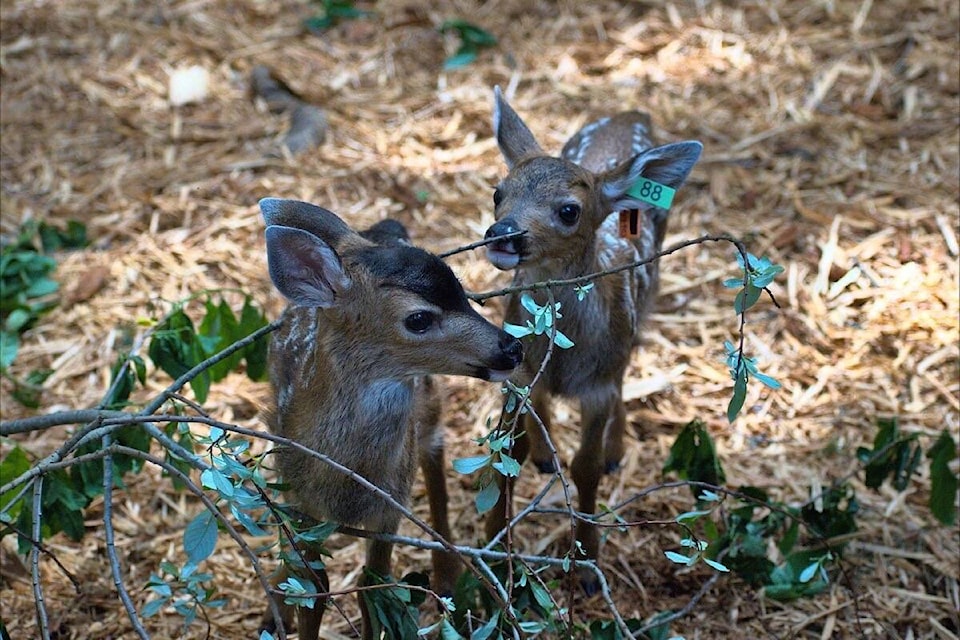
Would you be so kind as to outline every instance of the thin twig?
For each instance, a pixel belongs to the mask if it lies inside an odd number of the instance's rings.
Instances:
[[[31,575],[37,613],[37,619],[40,635],[43,640],[50,640],[48,615],[44,598],[39,568],[39,558],[40,552],[38,547],[34,546],[31,550]],[[42,500],[43,477],[39,477],[33,480],[32,521],[32,537],[37,540],[41,540]]]
[[[128,618],[138,636],[143,640],[149,640],[149,635],[143,626],[137,613],[136,608],[123,582],[119,558],[116,552],[112,519],[113,515],[112,495],[113,485],[113,463],[111,451],[111,435],[107,434],[102,437],[103,449],[107,454],[103,457],[103,499],[104,507],[103,520],[105,528],[105,544],[114,583],[121,601],[127,613]]]
[[[477,302],[481,302],[490,298],[503,296],[518,292],[539,290],[562,286],[583,284],[598,278],[643,266],[687,247],[708,242],[728,242],[736,246],[746,260],[747,252],[745,247],[739,239],[723,234],[718,235],[706,234],[696,238],[677,243],[647,258],[622,265],[605,270],[569,279],[546,280],[528,284],[514,285],[495,291],[479,293],[467,293],[468,298]]]
[[[442,259],[460,253],[496,242],[517,238],[527,233],[527,231],[523,230],[484,239],[444,252],[437,254],[438,257]]]

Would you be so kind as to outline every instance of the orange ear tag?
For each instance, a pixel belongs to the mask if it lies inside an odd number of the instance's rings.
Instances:
[[[619,236],[625,238],[635,238],[639,236],[639,210],[635,209],[623,210],[619,212]]]

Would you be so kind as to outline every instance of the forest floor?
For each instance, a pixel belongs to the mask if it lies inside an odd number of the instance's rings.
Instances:
[[[730,487],[760,486],[776,500],[795,505],[808,500],[812,488],[849,478],[859,500],[858,527],[826,592],[783,604],[734,577],[722,576],[671,630],[688,638],[957,638],[960,572],[958,530],[939,525],[929,513],[930,475],[924,470],[902,492],[864,487],[855,451],[874,442],[878,419],[892,416],[927,449],[944,428],[957,437],[960,409],[960,296],[957,241],[960,168],[960,4],[956,0],[687,2],[466,1],[357,3],[372,14],[314,35],[302,27],[322,3],[185,0],[159,2],[3,0],[0,30],[2,231],[10,236],[27,220],[86,224],[89,248],[56,254],[62,303],[26,333],[12,375],[50,367],[38,411],[17,404],[9,380],[0,382],[3,420],[98,404],[117,356],[142,339],[145,318],[159,318],[177,302],[210,288],[245,291],[275,319],[283,305],[266,276],[260,197],[303,199],[330,208],[359,229],[388,216],[405,222],[417,244],[439,253],[475,241],[493,221],[492,190],[506,169],[491,135],[492,87],[501,85],[545,149],[554,153],[583,123],[620,110],[639,108],[652,114],[660,140],[698,139],[706,150],[671,211],[666,246],[705,234],[730,234],[786,269],[771,287],[780,308],[764,297],[747,317],[745,349],[783,388],[750,385],[743,414],[731,425],[725,414],[732,387],[722,343],[736,338],[739,323],[725,279],[738,276],[734,250],[724,242],[693,246],[663,258],[660,300],[626,376],[630,439],[621,470],[603,479],[600,496],[610,505],[664,482],[661,470],[680,426],[699,418],[714,437]],[[88,535],[77,544],[60,535],[47,542],[64,569],[45,558],[40,567],[52,627],[58,639],[135,637],[119,601],[104,552],[100,500],[87,512]],[[663,556],[681,537],[675,527],[643,526],[609,534],[601,558],[620,614],[631,619],[683,608],[711,576],[709,567],[679,568]],[[116,494],[114,515],[126,582],[138,607],[151,597],[143,586],[162,560],[182,561],[181,532],[202,506],[148,467]],[[154,637],[252,638],[263,610],[263,593],[237,548],[224,538],[204,566],[229,604],[185,631],[172,609],[145,621]],[[324,109],[330,128],[320,146],[292,156],[280,147],[289,120],[251,97],[250,72],[263,64],[305,101]],[[502,397],[487,382],[444,379],[447,459],[472,455]],[[270,389],[239,372],[214,385],[204,409],[219,420],[259,430]],[[4,545],[2,617],[13,639],[36,637],[35,593]],[[494,34],[499,42],[463,69],[444,70],[459,41],[437,27],[458,17]],[[560,517],[541,516],[524,521],[515,539],[525,551],[563,555],[569,525]],[[448,471],[456,541],[482,539],[472,479]],[[687,489],[663,489],[649,494],[624,516],[636,520],[668,520],[694,507]],[[448,259],[468,291],[490,291],[510,282],[475,250]],[[167,92],[170,73],[196,64],[210,73],[210,94],[200,102],[172,108]],[[339,536],[330,567],[334,590],[355,585],[363,555],[363,540]],[[562,459],[569,462],[578,444],[578,407],[559,404],[553,432]],[[67,432],[61,428],[3,440],[0,455],[17,443],[37,458],[53,451]],[[345,595],[324,623],[327,637],[350,634],[356,599]],[[556,594],[582,620],[610,615],[601,599]],[[427,552],[401,547],[395,553],[396,575],[429,568]],[[516,495],[531,498],[544,481],[527,467]],[[164,373],[150,369],[141,401],[170,384]],[[425,517],[425,500],[419,480],[411,503]],[[499,323],[502,300],[480,310]]]

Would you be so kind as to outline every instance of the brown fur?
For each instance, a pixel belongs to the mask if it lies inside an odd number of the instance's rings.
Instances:
[[[362,476],[403,504],[408,499],[417,463],[424,472],[434,529],[449,540],[439,395],[430,374],[449,374],[501,379],[519,363],[522,351],[518,343],[477,314],[468,304],[460,285],[440,259],[386,237],[379,246],[351,231],[333,213],[305,203],[267,199],[261,203],[266,219],[271,276],[280,290],[294,302],[284,311],[282,328],[274,334],[270,351],[270,372],[275,404],[266,421],[270,430],[327,456]],[[377,532],[395,533],[402,514],[348,476],[300,450],[280,447],[276,452],[279,470],[302,511],[316,520],[328,520]],[[451,594],[460,562],[454,554],[434,553],[433,589]],[[368,544],[366,568],[381,575],[389,575],[392,544],[372,539]],[[324,608],[323,600],[313,607],[298,610],[300,639],[317,639]],[[438,320],[425,332],[411,331],[405,321],[423,311],[435,314]],[[364,638],[373,637],[370,616],[361,598]],[[293,621],[291,607],[284,607],[284,626]],[[327,577],[322,571],[320,588],[327,589]],[[272,619],[266,618],[263,629],[273,629]]]
[[[514,285],[573,278],[614,268],[653,256],[660,250],[666,226],[666,212],[635,200],[624,193],[641,175],[679,188],[700,151],[699,142],[653,147],[649,117],[639,112],[624,113],[586,125],[565,145],[561,157],[549,157],[541,149],[526,126],[498,93],[495,118],[496,137],[510,170],[497,189],[495,200],[496,223],[486,234],[491,237],[514,231],[527,231],[521,239],[491,244],[487,254],[499,268],[515,268]],[[624,452],[626,413],[622,398],[622,384],[633,346],[638,343],[643,320],[653,305],[660,276],[656,262],[594,280],[594,289],[580,302],[573,287],[553,288],[553,299],[561,304],[557,325],[576,345],[569,351],[554,347],[550,360],[532,394],[533,407],[549,433],[551,420],[548,401],[552,395],[579,398],[582,418],[581,445],[569,467],[579,494],[579,510],[590,515],[596,512],[597,488],[602,473],[616,469]],[[542,471],[556,471],[550,448],[538,425],[528,415],[523,418],[526,437],[516,439],[515,453],[521,461],[528,454]],[[529,385],[546,355],[549,341],[541,337],[528,343],[526,360],[513,379],[519,385]],[[640,232],[636,239],[619,238],[615,211],[639,208]],[[599,537],[596,527],[579,520],[576,535],[590,559],[599,556]],[[507,494],[503,491],[487,522],[487,536],[494,537],[505,525]],[[516,294],[508,302],[505,321],[522,326],[528,316]],[[588,592],[596,588],[595,576],[584,570],[580,575]],[[580,213],[575,221],[565,220],[561,210],[574,205]],[[535,292],[532,297],[542,306],[548,303],[547,293]]]

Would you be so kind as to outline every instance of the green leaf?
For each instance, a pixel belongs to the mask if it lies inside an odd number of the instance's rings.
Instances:
[[[518,477],[521,467],[520,463],[510,456],[504,453],[500,453],[500,461],[492,464],[493,468],[500,472],[503,475],[509,477]]]
[[[148,354],[155,364],[173,378],[177,379],[199,363],[204,359],[204,353],[192,322],[181,307],[177,307],[170,315],[157,325],[148,350]],[[190,383],[198,402],[202,404],[206,399],[210,385],[210,375],[208,371],[202,371]]]
[[[522,338],[532,334],[533,330],[527,327],[516,325],[505,322],[503,324],[503,330],[507,333],[516,338]]]
[[[19,338],[16,333],[5,331],[0,331],[0,370],[5,370],[14,362],[19,348]]]
[[[819,561],[809,564],[799,575],[797,580],[801,583],[806,583],[810,582],[817,573],[821,565]]]
[[[207,488],[216,490],[222,498],[229,500],[234,496],[234,486],[230,480],[219,470],[212,468],[208,468],[203,471],[200,477],[202,485]]]
[[[554,342],[557,346],[563,349],[568,349],[574,346],[574,343],[566,336],[558,330],[555,331]]]
[[[252,380],[257,381],[264,380],[267,374],[268,352],[269,343],[265,335],[245,348],[243,354],[246,364],[247,375]],[[268,324],[265,315],[253,305],[251,297],[246,296],[241,312],[238,331],[241,337],[246,337]]]
[[[680,524],[691,523],[702,517],[710,514],[711,510],[699,510],[697,511],[689,511],[676,516],[675,521]]]
[[[958,491],[958,480],[957,475],[951,472],[949,466],[951,461],[957,457],[956,449],[957,445],[947,430],[944,429],[932,448],[928,451],[927,456],[930,460],[931,491],[929,505],[932,513],[942,524],[952,526],[956,521],[956,498]]]
[[[742,370],[737,375],[734,384],[733,393],[730,401],[728,405],[727,414],[728,421],[733,424],[741,410],[745,401],[747,388],[747,381],[746,372]]]
[[[0,484],[7,484],[30,469],[30,462],[25,452],[19,445],[15,445],[5,457],[0,462]],[[16,496],[20,489],[19,487],[0,495],[0,510],[6,510],[9,504]],[[12,520],[16,518],[24,504],[29,492],[7,511],[7,516]]]
[[[524,292],[520,297],[521,305],[532,315],[537,315],[543,309],[533,298],[528,292]]]
[[[16,308],[8,315],[4,323],[4,330],[10,332],[20,332],[27,324],[31,320],[32,316],[25,308]]]
[[[145,604],[141,612],[142,616],[146,618],[154,616],[158,613],[168,604],[169,600],[168,598],[159,598],[149,601]]]
[[[763,290],[751,285],[749,285],[736,295],[734,303],[734,309],[737,314],[741,314],[753,306],[759,299]]]
[[[696,557],[690,557],[676,552],[670,551],[663,552],[667,558],[672,562],[686,566],[692,565],[695,561]]]
[[[716,453],[715,447],[704,424],[698,420],[693,420],[682,428],[670,450],[668,457],[663,466],[663,473],[676,472],[681,479],[705,483],[713,485],[721,485],[726,481],[725,474]],[[699,491],[695,488],[691,488],[695,496]]]
[[[468,475],[486,466],[493,457],[488,455],[454,459],[452,463],[453,469],[461,474]]]
[[[492,635],[496,629],[500,619],[500,610],[497,609],[486,623],[482,626],[474,630],[470,637],[470,640],[487,640],[492,637]]]
[[[239,326],[235,316],[226,301],[221,299],[220,303],[216,305],[209,299],[205,302],[206,313],[198,329],[198,333],[203,350],[204,358],[212,356],[228,347],[240,338],[239,331]],[[238,366],[243,356],[242,352],[234,352],[231,356],[215,364],[208,369],[212,381],[217,381],[222,379],[231,371]]]
[[[771,389],[780,389],[781,385],[778,381],[771,377],[764,374],[757,372],[753,372],[753,377],[766,386]]]
[[[535,600],[545,611],[552,611],[554,607],[550,594],[537,580],[531,579],[529,584]]]
[[[60,285],[57,282],[47,278],[41,278],[31,282],[26,291],[26,296],[29,298],[42,297],[53,293],[57,291]]]
[[[441,640],[463,640],[463,636],[457,631],[447,617],[444,617],[440,623],[440,636]]]
[[[730,570],[724,565],[716,561],[706,558],[702,558],[707,565],[720,572],[729,572]]]
[[[479,491],[475,498],[475,503],[478,513],[482,515],[491,510],[496,504],[500,496],[500,489],[497,481],[491,481]]]
[[[770,285],[777,276],[785,270],[781,265],[774,265],[766,268],[752,278],[753,285],[761,289]]]
[[[198,514],[185,528],[183,538],[184,549],[191,563],[198,564],[211,555],[215,548],[218,534],[216,518],[213,513],[205,509]]]
[[[743,278],[732,278],[724,280],[722,284],[724,288],[738,289],[744,286],[744,282]]]

